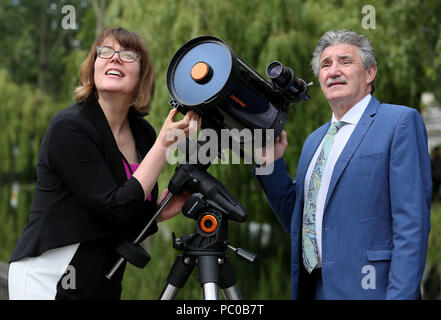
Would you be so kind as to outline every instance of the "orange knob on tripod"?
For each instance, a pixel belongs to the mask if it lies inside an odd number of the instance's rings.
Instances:
[[[212,215],[208,214],[204,216],[203,216],[201,220],[200,221],[200,226],[203,231],[207,233],[210,233],[215,231],[217,227],[218,223],[216,218]]]

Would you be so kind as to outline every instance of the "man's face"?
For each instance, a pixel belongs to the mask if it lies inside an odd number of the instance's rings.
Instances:
[[[369,93],[371,89],[370,83],[374,80],[376,72],[376,66],[364,69],[357,47],[349,44],[338,44],[327,47],[323,52],[320,58],[319,71],[318,79],[324,94],[331,106],[337,104],[346,107],[351,107]]]

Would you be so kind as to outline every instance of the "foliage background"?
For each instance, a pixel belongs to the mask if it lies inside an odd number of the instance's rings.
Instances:
[[[421,93],[432,91],[440,102],[441,95],[441,2],[436,0],[363,1],[359,0],[246,0],[57,0],[0,0],[0,7],[0,100],[0,127],[2,131],[0,138],[0,259],[7,262],[25,222],[31,205],[35,176],[35,167],[39,146],[49,121],[55,113],[73,103],[73,90],[78,83],[80,64],[86,56],[96,35],[106,27],[120,26],[139,33],[149,48],[156,74],[157,84],[153,109],[147,119],[158,131],[169,109],[165,75],[171,57],[185,42],[197,36],[209,34],[222,39],[245,61],[264,76],[267,63],[278,60],[293,68],[298,76],[315,84],[310,89],[311,100],[295,105],[286,128],[289,139],[289,146],[285,157],[289,171],[294,177],[303,142],[308,134],[330,118],[331,112],[309,65],[313,50],[319,37],[328,30],[346,28],[366,35],[374,46],[379,69],[376,81],[376,97],[381,101],[411,106],[421,111]],[[252,165],[213,165],[208,171],[219,178],[242,203],[249,213],[249,221],[240,225],[231,223],[230,238],[232,244],[256,252],[260,258],[256,265],[250,266],[233,257],[232,261],[239,287],[244,297],[251,299],[290,299],[289,264],[290,246],[289,237],[279,226],[251,172]],[[123,299],[154,299],[158,297],[177,252],[172,249],[170,234],[174,230],[178,236],[192,232],[195,224],[182,216],[160,225],[162,230],[145,243],[153,258],[146,269],[138,270],[129,266],[124,281]],[[439,298],[441,259],[441,209],[439,203],[435,203],[432,212],[432,230],[429,249],[426,298]],[[178,298],[187,299],[200,299],[200,291],[195,272]],[[362,7],[368,4],[375,8],[375,29],[362,29]],[[62,7],[69,4],[75,8],[76,29],[63,29],[61,23],[66,14],[62,14]],[[174,170],[174,166],[167,166],[160,178],[160,189],[165,188]]]

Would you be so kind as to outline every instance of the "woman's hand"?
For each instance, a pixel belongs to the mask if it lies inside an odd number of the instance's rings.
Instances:
[[[137,170],[133,173],[133,177],[139,181],[145,194],[145,200],[148,197],[158,179],[160,174],[164,167],[167,161],[168,154],[174,148],[170,148],[182,137],[184,138],[190,134],[196,134],[202,119],[194,111],[188,111],[182,120],[175,122],[174,120],[178,112],[176,109],[172,109],[164,122],[159,134],[153,146],[141,162]]]
[[[183,206],[187,201],[190,197],[191,193],[187,191],[177,196],[173,196],[161,213],[161,214],[156,221],[161,222],[171,218],[175,216],[181,212]],[[169,192],[169,190],[165,189],[161,194],[158,199],[157,201],[157,205],[159,205]]]
[[[188,137],[189,133],[194,131],[196,133],[197,129],[200,127],[202,118],[200,118],[196,112],[192,111],[188,111],[182,120],[175,122],[173,121],[178,113],[178,109],[172,109],[169,114],[165,120],[158,136],[157,141],[162,146],[166,148],[170,147],[174,143],[181,137]]]

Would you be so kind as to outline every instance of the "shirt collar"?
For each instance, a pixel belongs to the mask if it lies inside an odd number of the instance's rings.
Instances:
[[[371,99],[371,94],[367,94],[367,95],[348,110],[340,120],[346,123],[351,124],[357,125],[357,124],[365,110]],[[331,121],[334,122],[338,121],[333,112]]]

